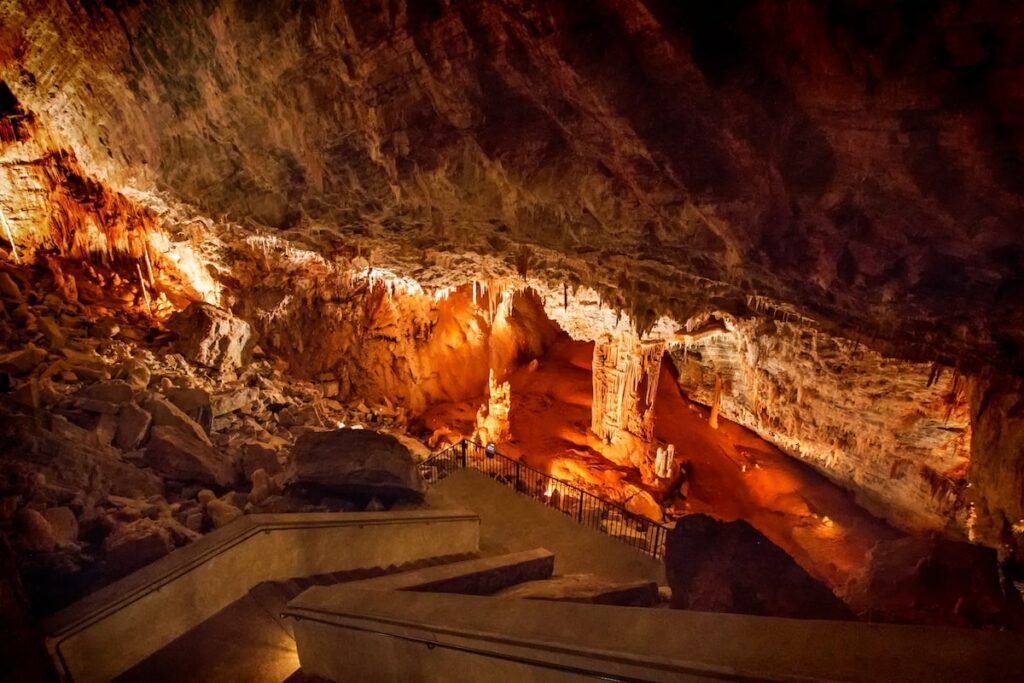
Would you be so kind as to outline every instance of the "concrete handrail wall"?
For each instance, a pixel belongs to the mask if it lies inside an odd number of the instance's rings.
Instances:
[[[49,649],[63,680],[88,683],[110,680],[245,595],[253,587],[262,582],[370,567],[397,565],[435,557],[477,552],[479,545],[479,519],[474,513],[461,510],[413,510],[397,512],[347,513],[300,513],[245,516],[230,524],[120,580],[53,615],[44,624]]]
[[[1024,669],[1024,639],[1021,634],[948,628],[802,620],[445,594],[376,591],[340,585],[314,595],[309,592],[291,603],[285,613],[292,618],[303,672],[336,681],[355,680],[368,682],[514,680],[547,681],[593,680],[595,676],[624,681],[915,681],[1013,681]]]

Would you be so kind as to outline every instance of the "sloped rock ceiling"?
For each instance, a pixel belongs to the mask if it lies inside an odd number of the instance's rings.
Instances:
[[[1017,227],[1022,216],[1023,9],[1010,2],[748,2],[682,3],[669,0],[552,0],[258,2],[26,2],[4,2],[1,47],[5,78],[19,97],[54,126],[92,171],[115,181],[171,191],[209,211],[283,227],[309,222],[413,244],[507,253],[524,267],[558,267],[617,298],[643,321],[670,310],[682,320],[700,301],[739,311],[751,291],[771,296],[904,355],[992,361],[1019,367],[1024,331],[1024,247]]]
[[[1024,364],[1024,8],[1011,0],[860,1],[494,0],[173,0],[169,2],[0,0],[0,139],[6,144],[0,201],[20,239],[54,216],[45,200],[21,201],[26,187],[38,197],[60,191],[65,168],[118,194],[104,202],[131,228],[157,220],[125,202],[191,204],[203,218],[189,225],[214,240],[227,224],[268,227],[323,254],[374,258],[361,245],[383,248],[426,286],[466,285],[497,263],[550,291],[585,291],[647,328],[662,314],[684,323],[724,314],[734,337],[713,339],[697,356],[678,358],[681,384],[696,399],[712,404],[716,374],[725,380],[722,414],[755,429],[859,493],[871,508],[906,526],[975,534],[986,543],[1015,545],[1024,525],[1019,376]],[[248,314],[241,275],[219,273],[230,305]],[[933,384],[936,362],[958,367]]]

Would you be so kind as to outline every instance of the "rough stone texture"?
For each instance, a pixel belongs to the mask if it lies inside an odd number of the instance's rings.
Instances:
[[[176,481],[223,486],[230,484],[235,478],[235,474],[230,465],[214,448],[191,435],[169,426],[158,425],[153,427],[145,453],[145,463],[162,476]]]
[[[145,410],[151,414],[154,425],[169,426],[191,436],[207,445],[211,445],[209,437],[205,430],[183,411],[171,402],[159,396],[155,396],[144,403]]]
[[[133,450],[143,442],[147,434],[152,421],[152,416],[146,411],[133,404],[129,403],[122,406],[118,416],[118,422],[116,434],[114,438],[116,446],[124,451]]]
[[[415,461],[406,447],[390,435],[367,430],[339,429],[327,432],[307,432],[298,438],[293,449],[293,457],[296,470],[295,480],[299,483],[313,485],[340,492],[357,493],[391,498],[398,497],[422,497],[424,486]]]
[[[172,316],[167,326],[178,334],[178,347],[185,356],[200,364],[227,371],[242,367],[251,335],[250,326],[244,321],[217,307],[201,302],[193,302],[183,311]]]
[[[141,519],[116,527],[104,541],[105,559],[110,576],[122,576],[142,567],[168,554],[174,548],[170,532],[158,523],[148,519]]]
[[[206,390],[198,388],[175,388],[166,393],[167,398],[194,421],[201,426],[208,435],[211,430],[213,414],[212,412],[210,395]]]
[[[214,528],[220,528],[232,522],[243,514],[242,510],[231,504],[218,499],[213,499],[207,504],[206,509]]]
[[[78,541],[79,529],[78,522],[73,512],[70,508],[61,506],[48,508],[42,512],[52,530],[54,537],[59,545],[66,545]]]
[[[966,543],[910,537],[902,539],[881,542],[872,550],[861,575],[852,580],[846,593],[863,604],[887,605],[870,610],[866,616],[874,620],[919,623],[951,624],[962,626],[998,626],[1019,628],[1024,622],[1020,595],[1013,586],[1001,578],[995,550]]]
[[[971,501],[971,539],[997,547],[1001,554],[1014,552],[1018,575],[1024,576],[1024,470],[1024,401],[1022,397],[1022,379],[988,371],[976,378],[970,386],[970,408],[974,434],[971,445],[971,461],[968,475],[971,482],[969,497]]]
[[[722,389],[718,404],[721,415],[749,428],[856,493],[859,502],[875,513],[907,529],[944,531],[966,538],[971,526],[967,489],[967,470],[971,457],[971,430],[965,378],[951,369],[887,358],[854,341],[819,333],[804,321],[730,320],[726,323],[705,324],[717,333],[687,343],[672,352],[681,388],[691,399],[714,406],[716,377],[721,379]]]
[[[876,330],[891,340],[942,338],[947,349],[1014,362],[1024,339],[1019,308],[1021,243],[1015,226],[1021,210],[1019,56],[1013,49],[1023,21],[1015,6],[969,1],[950,5],[750,2],[714,5],[641,0],[371,3],[333,0],[301,12],[281,3],[209,6],[195,1],[178,3],[30,3],[5,10],[6,44],[25,46],[5,52],[4,77],[19,99],[60,127],[85,164],[111,178],[138,177],[206,207],[287,228],[306,216],[348,230],[403,230],[409,243],[417,236],[511,254],[526,243],[562,268],[561,251],[603,266],[587,278],[646,318],[648,311],[692,306],[687,289],[741,302],[750,290],[795,302],[849,326]],[[271,31],[275,68],[266,68]],[[675,285],[653,293],[652,282]]]
[[[665,562],[668,581],[672,591],[672,606],[676,608],[799,618],[848,619],[853,616],[849,609],[825,586],[810,576],[785,553],[744,521],[719,522],[705,515],[688,515],[680,520],[667,536]]]
[[[16,527],[19,533],[19,539],[23,547],[32,552],[50,552],[56,548],[57,542],[54,531],[46,517],[35,509],[24,508],[18,512],[16,520]]]

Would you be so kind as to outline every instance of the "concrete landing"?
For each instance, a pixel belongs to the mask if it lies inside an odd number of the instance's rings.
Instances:
[[[621,542],[577,523],[565,515],[533,499],[517,493],[474,470],[458,470],[427,490],[427,504],[437,509],[458,508],[471,510],[481,517],[480,548],[484,554],[512,553],[542,547],[555,553],[555,574],[592,574],[618,581],[654,581],[660,585],[666,584],[664,565]]]
[[[117,683],[151,683],[155,681],[216,681],[220,683],[282,683],[298,670],[299,662],[294,639],[250,594],[229,606],[143,661],[116,679]]]

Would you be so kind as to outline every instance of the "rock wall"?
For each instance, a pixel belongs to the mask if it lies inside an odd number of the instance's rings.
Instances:
[[[1022,199],[1022,13],[1013,3],[955,0],[936,3],[780,2],[677,3],[664,0],[601,0],[567,3],[552,0],[259,2],[179,0],[172,2],[19,0],[0,8],[0,81],[42,118],[92,175],[115,186],[166,190],[206,211],[280,227],[312,224],[394,242],[413,253],[429,245],[490,254],[589,284],[643,323],[664,312],[686,320],[695,301],[712,297],[721,308],[742,314],[750,292],[785,301],[848,336],[866,329],[887,354],[1019,366],[1024,339],[1021,217]]]
[[[694,400],[713,406],[716,378],[720,378],[722,389],[719,405],[722,415],[755,431],[790,454],[810,464],[852,492],[871,511],[907,529],[944,531],[961,537],[969,534],[971,525],[968,489],[972,459],[972,429],[966,392],[968,381],[948,368],[943,373],[931,366],[885,358],[858,343],[820,333],[800,322],[746,319],[729,321],[719,332],[672,350],[682,389]]]

